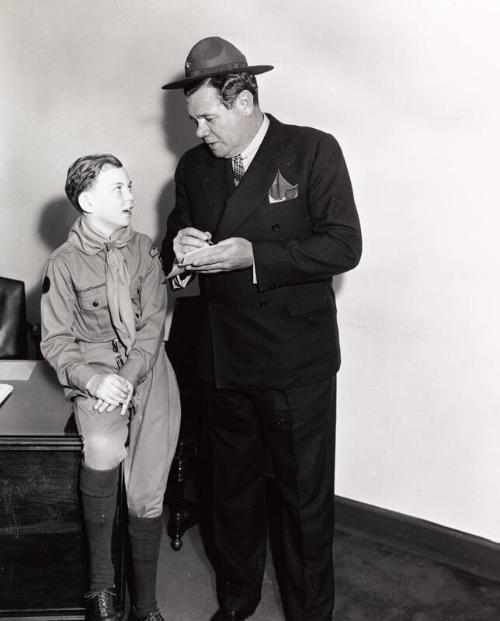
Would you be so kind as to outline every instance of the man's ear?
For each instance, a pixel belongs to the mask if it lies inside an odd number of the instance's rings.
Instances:
[[[83,212],[88,213],[93,213],[94,209],[92,198],[89,192],[85,191],[80,194],[78,198],[78,202]]]
[[[247,90],[244,90],[238,95],[237,100],[237,104],[240,110],[243,115],[248,116],[253,112],[254,106],[254,98],[251,92]]]

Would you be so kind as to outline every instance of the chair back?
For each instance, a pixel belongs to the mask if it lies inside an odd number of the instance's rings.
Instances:
[[[27,358],[27,330],[25,289],[24,282],[8,278],[0,277],[0,359],[23,359]]]

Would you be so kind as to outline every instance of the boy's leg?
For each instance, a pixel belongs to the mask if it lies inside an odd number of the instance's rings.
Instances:
[[[152,518],[145,518],[129,515],[129,530],[134,578],[134,611],[138,619],[143,619],[149,614],[155,612],[158,608],[156,597],[156,587],[157,569],[163,522],[162,515]]]
[[[111,543],[114,520],[116,508],[119,470],[119,466],[108,470],[94,470],[82,463],[80,471],[80,489],[84,523],[88,541],[90,570],[90,586],[89,591],[92,593],[114,587],[114,571],[111,553]]]
[[[131,422],[128,454],[124,462],[125,480],[129,513],[129,528],[135,585],[132,618],[161,620],[156,601],[156,584],[157,564],[163,524],[162,516],[164,495],[171,463],[177,443],[180,420],[180,403],[175,377],[163,351],[161,351],[151,373],[140,385],[135,396],[136,413]]]
[[[101,413],[93,409],[94,399],[79,397],[74,400],[75,418],[83,443],[83,460],[80,471],[80,487],[84,526],[86,531],[89,551],[90,577],[90,586],[88,595],[87,621],[115,621],[114,600],[114,570],[112,562],[111,549],[112,535],[117,499],[119,467],[127,452],[125,445],[128,433],[128,416],[120,416],[120,409]]]

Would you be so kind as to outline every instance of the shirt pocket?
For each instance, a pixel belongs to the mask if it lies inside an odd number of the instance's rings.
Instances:
[[[90,335],[100,336],[108,333],[113,330],[110,317],[105,284],[93,287],[77,291],[78,318],[83,328]]]

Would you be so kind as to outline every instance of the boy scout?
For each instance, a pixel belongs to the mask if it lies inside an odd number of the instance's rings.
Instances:
[[[162,527],[162,507],[169,469],[178,437],[180,409],[176,379],[163,347],[164,323],[166,312],[166,289],[156,246],[147,236],[133,231],[130,223],[134,204],[129,177],[119,160],[111,155],[90,155],[78,159],[68,170],[65,193],[81,215],[72,227],[67,241],[52,253],[45,266],[42,301],[42,353],[55,369],[68,399],[72,400],[77,425],[83,441],[83,450],[79,486],[90,559],[90,587],[87,595],[87,620],[92,621],[115,621],[114,596],[114,574],[111,556],[111,538],[116,505],[119,467],[122,462],[129,513],[129,531],[134,579],[133,605],[130,618],[147,621],[163,621],[156,600],[156,573]]]

